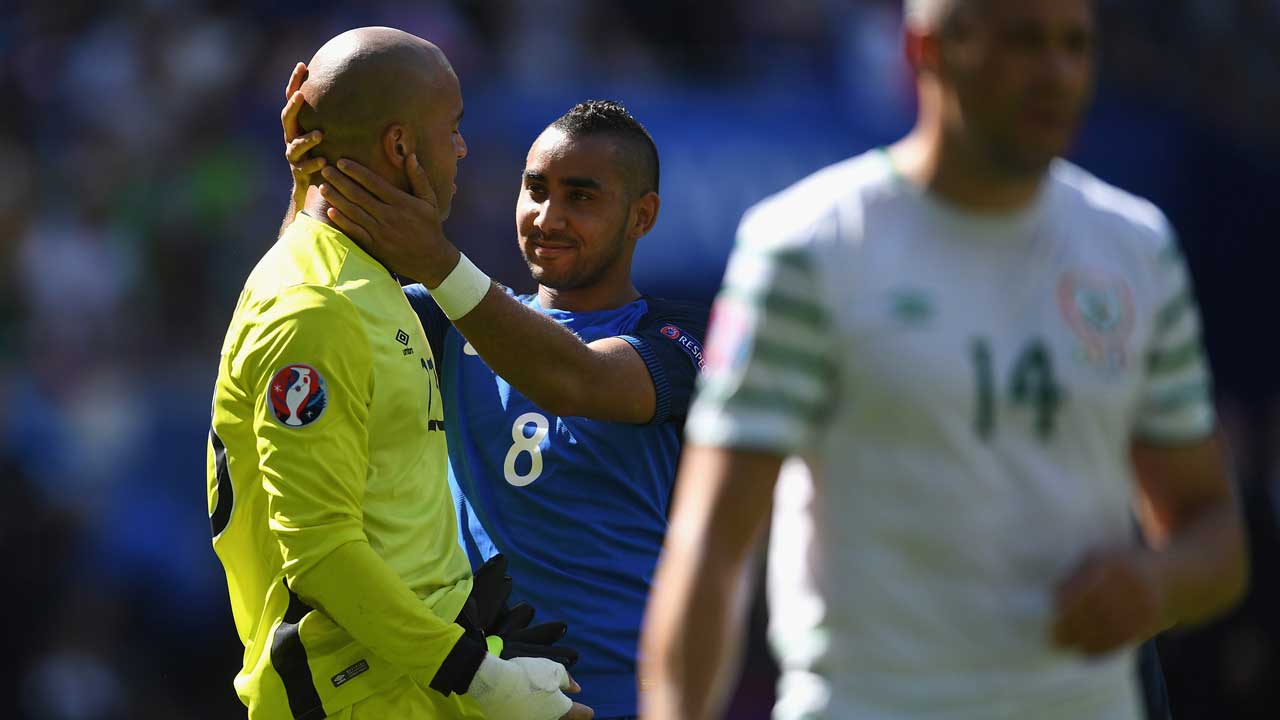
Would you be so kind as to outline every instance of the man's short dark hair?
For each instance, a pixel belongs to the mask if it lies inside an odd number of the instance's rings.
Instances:
[[[638,162],[627,174],[635,176],[641,186],[637,188],[640,194],[659,191],[659,157],[655,143],[646,128],[630,114],[623,105],[615,101],[597,99],[579,103],[550,125],[573,137],[580,137],[597,134],[611,135],[621,141],[629,160],[633,158]]]

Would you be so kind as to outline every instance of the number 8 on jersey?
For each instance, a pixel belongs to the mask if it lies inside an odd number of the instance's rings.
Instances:
[[[516,418],[511,430],[513,444],[505,456],[504,473],[506,481],[516,487],[528,486],[542,474],[543,464],[541,450],[541,443],[549,432],[549,422],[547,416],[534,412],[527,412]],[[530,466],[526,473],[519,473],[516,468],[517,458],[523,453],[528,453],[530,457]],[[531,423],[534,427],[533,435],[525,435],[525,429]]]

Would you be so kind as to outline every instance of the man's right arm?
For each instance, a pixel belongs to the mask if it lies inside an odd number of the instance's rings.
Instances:
[[[738,665],[746,613],[752,593],[750,581],[753,551],[769,521],[772,495],[783,457],[778,454],[693,445],[683,455],[670,524],[655,579],[642,636],[640,676],[652,689],[642,695],[642,714],[647,718],[677,718],[685,720],[719,717]]]
[[[1125,546],[1093,549],[1058,587],[1054,637],[1060,644],[1092,655],[1105,654],[1130,643],[1142,641],[1171,625],[1202,622],[1227,610],[1246,593],[1248,565],[1244,527],[1230,475],[1215,433],[1210,369],[1202,348],[1201,323],[1185,262],[1166,220],[1163,227],[1163,246],[1154,258],[1153,273],[1158,300],[1131,450],[1139,492],[1140,521],[1151,547]]]
[[[836,378],[831,325],[823,298],[819,264],[805,246],[774,243],[775,229],[747,218],[727,270],[725,282],[712,311],[702,383],[688,418],[687,437],[670,525],[659,564],[642,637],[642,679],[652,688],[642,695],[644,717],[700,720],[720,713],[735,669],[748,599],[751,553],[769,519],[773,491],[783,458],[813,446],[834,394]]]

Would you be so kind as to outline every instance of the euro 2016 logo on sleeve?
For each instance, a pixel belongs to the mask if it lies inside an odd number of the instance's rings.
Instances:
[[[268,387],[267,394],[272,414],[282,424],[288,427],[301,427],[311,424],[322,415],[327,405],[327,390],[325,382],[319,372],[309,365],[301,364],[291,364],[282,368],[275,373]]]

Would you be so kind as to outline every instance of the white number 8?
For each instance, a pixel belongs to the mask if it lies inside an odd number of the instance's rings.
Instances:
[[[542,473],[543,465],[540,444],[549,431],[549,422],[547,416],[534,412],[528,412],[515,419],[511,432],[513,443],[506,456],[504,464],[505,479],[513,486],[522,487],[534,482]],[[523,452],[530,453],[531,463],[527,474],[518,474],[515,466],[517,457]],[[536,427],[531,436],[525,436],[525,427],[531,423]]]

